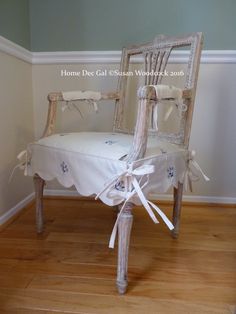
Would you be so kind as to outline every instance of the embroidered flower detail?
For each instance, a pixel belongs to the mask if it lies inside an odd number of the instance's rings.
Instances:
[[[169,166],[167,169],[167,175],[169,179],[173,178],[175,175],[175,168],[173,166]]]
[[[116,141],[108,140],[104,142],[106,143],[104,144],[110,145],[114,145],[112,144],[116,143]]]
[[[69,171],[67,164],[63,161],[60,165],[63,173],[65,173]]]
[[[119,191],[124,191],[125,187],[124,182],[122,181],[120,181],[115,184],[115,189]]]

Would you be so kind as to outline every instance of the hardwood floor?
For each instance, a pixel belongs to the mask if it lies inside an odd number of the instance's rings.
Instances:
[[[109,237],[116,217],[115,210],[98,202],[73,199],[47,198],[45,202],[46,227],[43,235],[38,236],[35,231],[34,206],[28,206],[17,219],[0,232],[0,314],[9,314],[84,313],[136,313],[185,314],[236,313],[236,207],[196,205],[184,205],[179,240],[172,239],[168,230],[162,223],[154,225],[144,210],[140,207],[134,208],[134,221],[131,239],[131,246],[129,262],[129,289],[125,296],[118,296],[115,285],[116,269],[116,251],[108,248]],[[163,202],[160,207],[171,217],[171,206]]]

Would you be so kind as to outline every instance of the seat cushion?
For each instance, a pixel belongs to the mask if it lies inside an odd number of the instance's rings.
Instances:
[[[129,152],[131,148],[133,139],[133,135],[118,133],[94,132],[81,132],[77,133],[67,133],[55,134],[41,139],[35,144],[44,146],[50,148],[68,151],[83,154],[106,158],[116,160],[123,159]],[[146,154],[145,157],[156,156],[165,153],[170,153],[182,150],[178,145],[173,144],[163,141],[159,140],[155,137],[149,137],[148,141]]]
[[[124,194],[122,183],[126,175],[136,177],[142,187],[143,192],[147,197],[149,193],[156,192],[163,193],[171,186],[177,187],[178,182],[183,182],[188,160],[188,151],[176,145],[159,140],[155,137],[149,137],[148,142],[146,156],[129,164],[124,158],[129,153],[133,139],[133,135],[117,133],[91,132],[75,133],[57,134],[41,139],[34,143],[28,145],[27,152],[26,174],[32,176],[36,173],[42,178],[47,181],[56,178],[63,186],[68,187],[74,185],[80,194],[86,196],[95,194],[99,194],[99,198],[108,205],[112,206],[117,205],[124,201],[126,197]],[[109,182],[116,185],[111,187],[112,193],[108,192],[109,188],[101,194],[100,193],[107,185],[110,186]],[[136,204],[140,204],[138,196],[135,194],[131,201]]]

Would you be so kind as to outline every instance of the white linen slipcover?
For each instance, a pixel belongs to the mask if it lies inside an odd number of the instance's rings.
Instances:
[[[77,133],[55,134],[28,145],[27,151],[28,159],[26,170],[26,174],[32,176],[36,173],[45,180],[51,180],[55,178],[65,187],[70,187],[74,185],[78,192],[82,195],[87,196],[100,193],[104,188],[112,179],[117,178],[129,168],[135,169],[147,165],[153,165],[155,171],[147,175],[143,175],[137,176],[141,184],[148,180],[148,184],[141,190],[147,198],[150,192],[161,193],[166,192],[171,185],[177,187],[178,181],[183,183],[189,157],[189,152],[176,145],[159,140],[155,137],[149,137],[147,147],[147,151],[144,158],[129,164],[123,159],[129,152],[133,139],[133,135],[117,133],[91,132],[81,132]],[[118,185],[113,189],[112,197],[105,191],[98,196],[106,204],[112,206],[117,205],[124,201],[124,194],[122,197],[119,192],[121,188],[118,181]],[[141,204],[139,199],[136,194],[131,200],[136,204]]]
[[[129,164],[125,159],[128,154],[133,142],[133,135],[118,133],[90,132],[82,132],[78,133],[55,134],[41,139],[34,143],[29,144],[26,151],[19,154],[18,158],[21,162],[18,166],[25,169],[25,175],[32,175],[37,174],[46,181],[56,178],[63,186],[68,187],[75,186],[79,194],[86,196],[94,195],[108,205],[113,206],[123,203],[112,232],[109,244],[109,248],[114,248],[114,246],[119,218],[128,201],[138,205],[142,204],[155,224],[159,223],[153,211],[157,212],[159,216],[163,219],[168,228],[172,230],[174,226],[164,213],[153,203],[147,199],[150,193],[164,193],[172,186],[177,187],[179,182],[190,182],[194,177],[198,178],[192,171],[189,166],[190,162],[203,176],[206,180],[210,180],[204,174],[199,166],[193,158],[194,154],[183,148],[177,145],[162,141],[155,136],[149,136],[147,144],[147,148],[145,157]]]

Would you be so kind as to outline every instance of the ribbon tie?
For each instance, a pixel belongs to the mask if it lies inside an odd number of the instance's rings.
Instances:
[[[188,189],[192,192],[193,190],[192,185],[192,181],[197,181],[199,180],[199,176],[195,173],[193,171],[190,167],[190,165],[198,171],[199,171],[205,180],[205,181],[209,181],[210,180],[209,177],[207,177],[199,165],[194,158],[196,154],[196,153],[194,150],[190,152],[190,154],[188,162],[188,167],[185,173],[185,181],[184,179],[185,185],[185,190],[189,190]]]
[[[165,112],[164,121],[167,121],[169,118],[175,107],[177,107],[179,111],[179,115],[183,114],[182,113],[187,111],[187,105],[180,101],[181,102],[175,102],[177,101],[170,100],[169,102],[170,106],[166,113]]]
[[[71,110],[71,106],[72,107],[77,111],[78,111],[82,119],[83,117],[83,115],[79,107],[76,103],[70,101],[66,101],[66,102],[62,107],[62,112],[63,112],[67,109]],[[86,99],[83,101],[86,101],[89,105],[93,106],[95,112],[98,113],[98,106],[97,102],[92,99]]]
[[[18,158],[19,162],[13,169],[9,178],[8,182],[10,182],[11,181],[16,169],[18,168],[22,170],[24,170],[24,175],[27,175],[27,171],[28,155],[27,150],[24,150],[17,155],[17,160]]]
[[[183,103],[182,94],[182,90],[173,86],[163,85],[160,84],[156,85],[148,85],[154,87],[156,93],[157,99],[152,109],[152,113],[151,118],[152,128],[158,130],[158,110],[157,105],[162,102],[167,102],[170,106],[169,108],[166,112],[164,117],[164,121],[167,121],[169,117],[173,111],[174,108],[177,107],[179,111],[180,116],[183,112],[187,111],[187,105]]]
[[[149,174],[153,173],[155,169],[153,165],[143,165],[134,169],[133,170],[133,165],[130,165],[125,171],[118,175],[109,182],[101,192],[97,194],[96,199],[98,199],[101,194],[107,191],[108,197],[112,197],[121,196],[125,201],[121,208],[116,220],[115,224],[113,228],[109,243],[109,248],[114,248],[114,245],[117,232],[118,222],[127,202],[131,200],[136,193],[142,204],[150,216],[154,223],[159,223],[153,211],[154,210],[156,211],[166,224],[170,230],[174,229],[174,226],[164,213],[153,203],[151,201],[147,200],[142,190],[148,183],[148,178]],[[117,190],[117,184],[119,184],[123,182],[122,190]],[[143,176],[147,176],[146,180],[142,186],[140,186]],[[136,176],[141,176],[141,179],[137,180]]]

